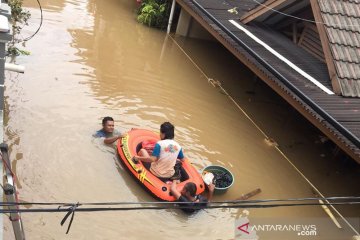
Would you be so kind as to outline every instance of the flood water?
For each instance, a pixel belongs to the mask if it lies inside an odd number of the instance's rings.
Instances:
[[[149,28],[136,22],[136,2],[131,0],[42,0],[44,20],[41,30],[25,47],[32,55],[16,58],[18,63],[26,66],[26,74],[6,73],[6,84],[5,141],[9,144],[13,170],[17,175],[20,200],[28,202],[74,202],[155,201],[152,197],[140,187],[118,161],[115,148],[92,138],[92,134],[101,127],[101,118],[110,115],[116,120],[116,126],[122,133],[134,127],[157,131],[161,122],[170,121],[176,126],[176,138],[183,147],[186,155],[198,170],[211,164],[222,165],[231,170],[237,181],[226,194],[215,196],[214,200],[231,200],[258,187],[263,191],[253,199],[314,197],[311,186],[276,148],[265,141],[265,136],[254,126],[253,121],[269,136],[275,139],[282,151],[319,190],[327,196],[359,195],[359,166],[352,163],[341,163],[331,156],[331,151],[319,139],[320,133],[262,83],[254,84],[252,74],[242,66],[224,49],[216,43],[175,37],[176,41],[198,65],[206,75],[220,81],[227,91],[249,115],[252,121],[221,91],[210,84],[205,76],[184,53],[164,32]],[[235,239],[235,219],[241,215],[242,209],[208,209],[188,217],[178,210],[144,210],[100,213],[76,213],[69,235],[65,234],[67,226],[59,226],[65,213],[22,213],[27,239],[169,239],[174,238],[197,239]],[[288,218],[292,219],[317,218],[325,221],[325,228],[337,230],[322,208],[318,206],[262,209],[249,209],[250,217]],[[21,34],[26,37],[35,31],[40,21],[40,14],[36,1],[26,0],[24,4],[32,14],[30,25]],[[360,217],[360,207],[338,207],[345,217]],[[4,217],[4,239],[14,239],[8,218]],[[351,235],[345,233],[342,239],[350,239]]]

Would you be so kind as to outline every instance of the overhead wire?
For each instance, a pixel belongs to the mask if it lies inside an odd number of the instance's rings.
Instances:
[[[68,203],[62,204],[56,208],[35,208],[25,209],[21,208],[11,209],[0,209],[0,213],[4,214],[19,213],[46,213],[67,212],[60,224],[62,227],[70,216],[70,220],[67,229],[66,234],[70,233],[69,232],[75,216],[75,212],[98,212],[121,211],[151,210],[181,209],[192,209],[196,210],[201,209],[221,209],[225,208],[230,209],[236,209],[245,208],[249,209],[254,208],[270,208],[281,207],[304,206],[315,206],[319,205],[323,206],[330,205],[349,205],[360,204],[360,201],[352,201],[328,203],[322,203],[318,202],[312,203],[287,203],[265,204],[255,204],[243,203],[242,205],[240,201],[235,204],[231,204],[222,202],[217,202],[221,204],[215,202],[211,202],[206,205],[203,203],[183,202],[152,202],[151,204],[159,206],[139,206],[117,207],[81,207],[84,205],[98,205],[119,204],[123,205],[128,204],[149,204],[149,202],[130,202],[96,203]],[[10,206],[9,204],[19,205],[38,204],[56,205],[59,203],[7,203],[1,202],[1,205],[6,206]],[[269,201],[287,201],[284,199],[274,199]],[[191,203],[193,205],[186,205],[187,203]],[[350,199],[354,199],[354,197],[348,197]],[[298,199],[288,199],[291,200],[300,200]],[[338,199],[346,199],[342,197]],[[308,200],[307,198],[302,200]],[[360,197],[355,197],[357,199]]]
[[[347,201],[345,200],[352,201],[360,201],[360,196],[342,196],[338,197],[314,198],[300,198],[278,199],[271,199],[249,200],[241,200],[219,201],[213,201],[209,202],[213,205],[216,204],[254,204],[274,202],[290,202],[313,201],[324,200],[337,201]],[[167,205],[180,204],[184,202],[158,202],[160,201],[154,202],[155,201],[147,202],[127,202],[122,201],[120,202],[88,202],[78,203],[83,206],[112,205]],[[67,206],[71,206],[75,203],[63,202],[0,202],[0,206],[11,206],[15,205],[19,206],[36,205],[48,205]]]
[[[348,202],[321,203],[318,202],[310,203],[290,203],[268,204],[224,204],[220,205],[209,202],[206,206],[202,205],[204,203],[184,202],[171,202],[171,204],[165,204],[162,206],[140,206],[118,207],[91,207],[79,208],[83,205],[81,203],[71,204],[64,206],[59,206],[55,208],[34,208],[4,209],[0,209],[0,213],[32,213],[41,212],[45,213],[60,212],[69,212],[69,208],[62,208],[65,207],[72,207],[76,206],[76,209],[71,211],[86,212],[114,211],[144,210],[154,210],[177,209],[191,208],[196,209],[218,209],[225,208],[229,209],[234,208],[245,208],[249,209],[254,208],[267,208],[284,207],[301,206],[340,205],[356,205],[360,204],[360,201],[352,201]],[[188,203],[194,204],[193,206],[183,205]],[[154,205],[160,205],[159,203]]]
[[[40,30],[42,26],[43,20],[43,12],[41,4],[39,0],[36,0],[39,6],[40,12],[40,23],[36,31],[31,35],[30,36],[23,39],[22,40],[21,42],[25,42],[28,41],[34,37]]]

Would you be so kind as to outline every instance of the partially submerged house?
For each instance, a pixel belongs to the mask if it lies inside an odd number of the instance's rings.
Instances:
[[[360,0],[175,0],[182,8],[179,19],[177,32],[184,35],[191,35],[191,28],[195,30],[194,23],[199,24],[221,43],[243,63],[280,95],[350,156],[360,163]]]
[[[352,0],[347,1],[325,0],[296,1],[286,0],[273,0],[260,3],[250,11],[244,14],[240,19],[242,23],[246,24],[252,21],[259,21],[275,27],[278,30],[293,39],[294,43],[306,50],[321,61],[326,63],[333,90],[336,94],[348,97],[360,97],[360,9],[359,5],[360,1]]]

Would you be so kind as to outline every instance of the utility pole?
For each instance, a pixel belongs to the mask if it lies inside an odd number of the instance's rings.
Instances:
[[[4,164],[5,168],[6,175],[6,179],[7,183],[4,184],[4,191],[6,199],[7,202],[12,203],[18,203],[17,193],[16,190],[14,177],[13,173],[11,169],[11,165],[8,154],[8,148],[7,144],[3,143],[1,144],[0,145],[0,149],[1,153],[0,157]],[[15,237],[16,240],[25,240],[25,235],[23,226],[20,213],[15,211],[16,212],[11,213],[10,216],[10,220],[12,223],[13,228]],[[18,205],[11,205],[7,207],[10,209],[8,210],[16,210],[18,209]]]
[[[9,20],[11,16],[11,11],[10,7],[6,4],[0,1],[0,142],[3,142],[4,138],[4,129],[3,123],[4,115],[4,89],[5,69],[6,45],[12,38],[9,25]],[[0,146],[0,159],[3,163],[1,166],[5,166],[5,171],[6,175],[5,180],[6,182],[2,184],[6,201],[15,203],[18,202],[14,176],[12,171],[8,153],[8,148],[7,144],[3,143]],[[20,213],[16,211],[19,207],[16,205],[7,207],[11,210],[16,210],[10,214],[10,220],[12,223],[13,228],[15,237],[16,240],[25,240],[25,236],[22,222]],[[13,64],[8,64],[6,68],[14,71],[23,72],[23,68]],[[0,224],[0,228],[3,229],[3,223],[1,218]],[[2,239],[3,234],[1,234],[0,239]],[[0,183],[2,183],[2,178],[1,177]],[[3,167],[0,167],[1,171]]]

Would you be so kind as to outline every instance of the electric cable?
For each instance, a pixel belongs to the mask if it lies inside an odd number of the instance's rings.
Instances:
[[[23,39],[22,42],[24,42],[28,41],[34,37],[40,30],[41,26],[42,28],[43,18],[43,12],[41,4],[39,0],[36,0],[39,6],[41,16],[40,21],[40,23],[36,31],[30,36]]]
[[[67,203],[66,205],[59,206],[56,208],[40,208],[24,209],[20,208],[14,209],[0,209],[0,213],[5,214],[18,213],[47,213],[66,212],[66,214],[60,223],[62,227],[70,216],[70,220],[67,229],[66,234],[68,234],[74,219],[75,212],[100,212],[119,211],[154,210],[179,209],[191,209],[195,210],[204,209],[238,209],[245,208],[249,209],[254,208],[270,208],[281,207],[304,206],[315,206],[319,205],[323,206],[330,205],[351,205],[360,204],[360,201],[351,201],[349,202],[321,203],[318,202],[314,203],[291,203],[269,204],[226,204],[218,205],[210,202],[205,205],[201,202],[197,203],[191,202],[171,202],[171,205],[167,204],[162,206],[149,206],[111,207],[107,207],[81,208],[82,204],[78,202],[75,204],[71,204]],[[157,202],[160,204],[163,204],[167,202]],[[96,203],[99,204],[109,204],[107,203]],[[193,205],[185,205],[190,203]],[[47,203],[50,204],[55,204],[53,203]],[[20,203],[16,203],[17,205]]]
[[[184,202],[174,202],[170,205],[164,206],[151,206],[111,207],[100,207],[88,208],[90,207],[80,208],[82,205],[81,203],[71,204],[64,206],[60,206],[56,208],[35,208],[25,209],[21,208],[17,209],[0,209],[0,213],[32,213],[41,212],[45,213],[60,212],[67,212],[70,210],[62,207],[70,207],[76,206],[76,209],[71,211],[86,212],[114,211],[142,210],[154,210],[177,209],[189,208],[198,209],[220,209],[246,208],[250,209],[255,208],[270,208],[281,207],[304,206],[318,206],[341,205],[356,205],[360,204],[360,201],[352,201],[350,202],[324,203],[314,202],[316,203],[292,203],[270,204],[244,204],[224,205],[220,205],[209,203],[206,206],[202,205],[204,203]],[[188,203],[194,204],[193,206],[183,205]]]
[[[341,200],[343,204],[345,200],[352,201],[360,201],[360,196],[350,196],[346,197],[342,196],[343,197],[337,197],[315,198],[300,198],[278,199],[271,199],[249,200],[240,200],[218,201],[213,201],[209,202],[213,205],[216,204],[253,204],[277,202],[291,202],[312,201],[316,201],[321,200],[325,201],[327,200],[334,201]],[[152,202],[90,202],[78,203],[82,206],[110,205],[167,205],[180,204],[184,202],[162,202],[158,201],[156,202],[150,201]],[[19,206],[34,205],[52,205],[71,206],[74,204],[67,202],[0,202],[0,206],[13,206],[15,205]]]

